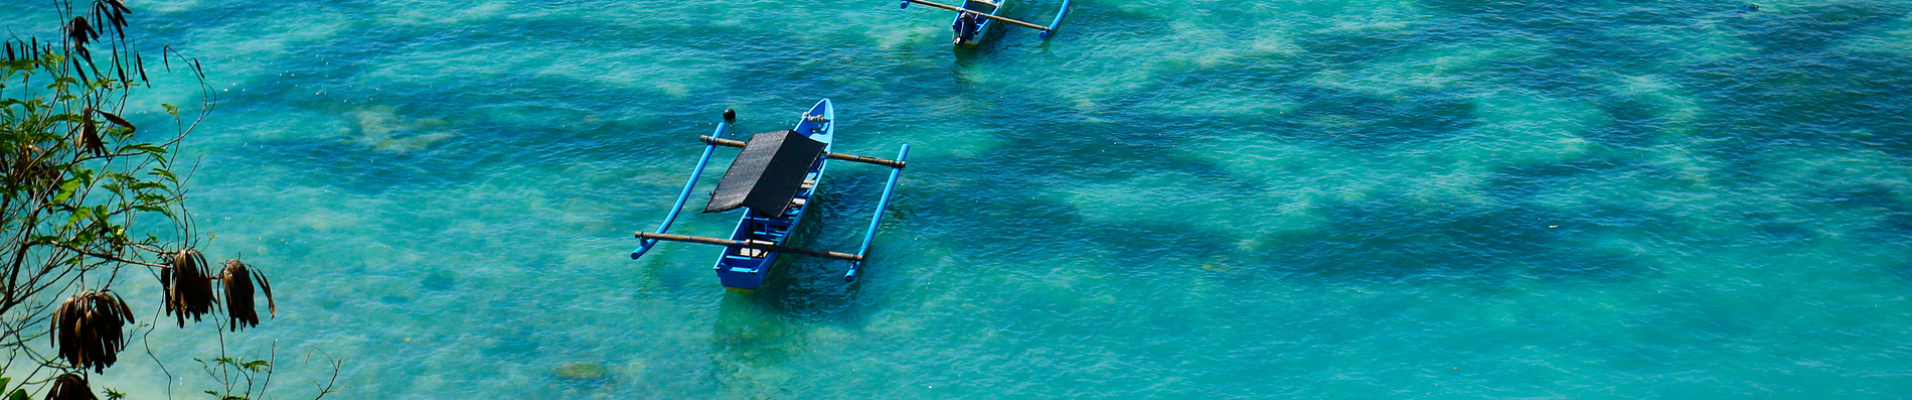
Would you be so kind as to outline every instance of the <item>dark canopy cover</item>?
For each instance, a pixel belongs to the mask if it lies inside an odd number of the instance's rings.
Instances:
[[[798,192],[810,168],[824,152],[826,145],[794,131],[785,130],[754,135],[728,169],[710,199],[704,212],[719,212],[746,206],[772,218],[781,216]]]

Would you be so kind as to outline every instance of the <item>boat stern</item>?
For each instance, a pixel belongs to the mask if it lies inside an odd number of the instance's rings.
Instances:
[[[725,256],[716,267],[716,271],[719,276],[721,285],[728,290],[749,293],[760,288],[770,271],[770,267],[775,260],[775,253],[771,253],[765,258],[750,258],[733,255],[736,250],[748,250],[739,248],[726,248]]]

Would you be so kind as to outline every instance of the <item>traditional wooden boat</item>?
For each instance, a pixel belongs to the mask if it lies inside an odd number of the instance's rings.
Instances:
[[[1008,18],[999,15],[1008,0],[966,0],[961,8],[924,0],[902,0],[900,7],[906,9],[910,3],[914,3],[954,11],[958,13],[952,23],[953,43],[958,46],[974,48],[979,44],[995,21],[1037,30],[1040,38],[1046,39],[1053,35],[1068,12],[1070,0],[1063,0],[1060,10],[1051,24],[1044,26]]]
[[[723,139],[723,135],[735,117],[734,111],[727,110],[714,135],[700,137],[706,148],[674,206],[656,232],[636,232],[641,244],[630,256],[637,260],[660,240],[722,245],[725,249],[713,267],[725,288],[748,293],[759,288],[782,253],[793,253],[852,261],[844,280],[854,282],[906,159],[909,146],[904,144],[895,161],[829,152],[834,136],[834,111],[830,101],[824,98],[804,114],[795,129],[755,134],[746,142]],[[855,254],[805,249],[791,246],[788,241],[810,207],[828,161],[832,159],[882,165],[892,170],[860,248]],[[685,236],[666,233],[683,207],[716,146],[737,147],[743,149],[724,174],[703,212],[721,212],[744,208],[744,213],[728,238]]]

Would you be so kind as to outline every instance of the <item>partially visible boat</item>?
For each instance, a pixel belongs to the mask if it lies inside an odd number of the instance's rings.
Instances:
[[[958,12],[952,23],[953,43],[957,46],[973,48],[978,46],[990,28],[997,22],[1038,30],[1041,38],[1046,39],[1054,34],[1068,12],[1070,1],[1064,0],[1057,15],[1050,25],[1044,26],[1004,17],[999,15],[1008,0],[966,0],[961,8],[925,0],[902,0],[900,6],[905,9],[912,3]]]
[[[955,45],[972,48],[977,47],[992,25],[994,20],[980,15],[998,16],[1004,5],[1008,0],[967,0],[962,8],[968,12],[959,12],[952,23]]]

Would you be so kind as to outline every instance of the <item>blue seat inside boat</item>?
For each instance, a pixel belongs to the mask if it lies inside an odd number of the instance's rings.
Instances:
[[[789,233],[788,227],[783,227],[771,225],[761,226],[762,227],[753,228],[752,233],[761,236],[768,237],[774,240],[780,239]]]

